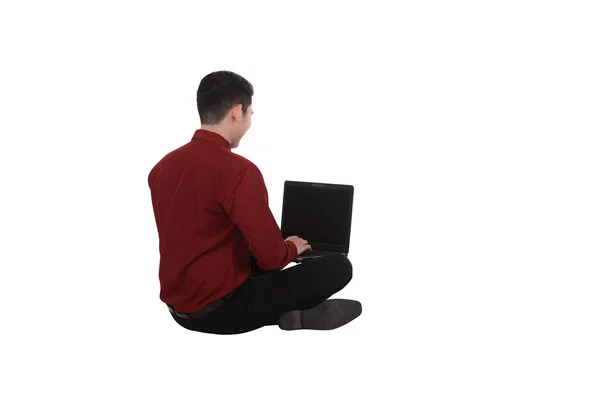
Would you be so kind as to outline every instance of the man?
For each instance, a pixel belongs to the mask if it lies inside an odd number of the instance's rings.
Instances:
[[[177,323],[188,330],[218,334],[233,334],[247,332],[267,325],[277,325],[284,330],[309,329],[326,330],[342,326],[360,315],[363,307],[357,301],[342,299],[329,300],[330,296],[344,288],[352,278],[352,263],[343,255],[328,255],[283,269],[300,254],[312,248],[307,241],[295,235],[284,239],[269,207],[267,191],[263,177],[256,165],[230,150],[238,147],[242,138],[251,126],[253,86],[243,77],[229,71],[217,71],[206,76],[201,80],[197,93],[197,103],[201,125],[189,142],[165,155],[151,170],[148,180],[159,239],[160,261],[159,269],[160,297]]]

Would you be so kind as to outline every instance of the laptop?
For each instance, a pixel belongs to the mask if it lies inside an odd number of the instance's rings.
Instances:
[[[317,258],[329,253],[340,253],[347,256],[349,252],[354,189],[352,185],[295,181],[284,181],[284,189],[282,209],[281,230],[284,239],[290,236],[297,236],[308,241],[312,249],[301,254],[293,261],[297,262]]]

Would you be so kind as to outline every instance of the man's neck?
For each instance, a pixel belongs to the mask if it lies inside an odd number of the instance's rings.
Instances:
[[[210,131],[218,134],[224,138],[231,144],[232,142],[230,138],[229,139],[229,135],[223,127],[219,125],[201,125],[200,129]]]

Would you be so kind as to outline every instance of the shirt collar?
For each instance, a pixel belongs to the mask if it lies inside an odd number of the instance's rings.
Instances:
[[[214,132],[203,129],[199,129],[195,131],[192,140],[204,139],[212,142],[228,150],[231,150],[231,144],[222,136]]]

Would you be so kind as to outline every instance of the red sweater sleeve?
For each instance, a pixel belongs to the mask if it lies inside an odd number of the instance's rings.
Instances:
[[[269,207],[268,200],[268,195],[264,179],[259,169],[253,164],[249,164],[241,173],[223,201],[223,206],[235,225],[239,228],[257,260],[258,266],[265,270],[276,270],[284,268],[297,257],[297,249],[293,242],[284,240],[279,227]]]

